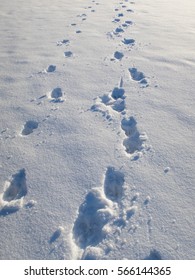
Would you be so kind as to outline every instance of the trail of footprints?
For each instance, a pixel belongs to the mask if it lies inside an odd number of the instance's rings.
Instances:
[[[0,195],[0,215],[7,215],[15,212],[22,208],[24,204],[24,199],[27,193],[26,174],[25,169],[20,169],[16,174],[12,175],[12,179],[5,182],[4,191]],[[46,99],[52,103],[63,103],[65,100],[65,93],[61,87],[56,87],[49,92],[43,95],[32,101],[37,101],[37,105],[41,104],[42,100]],[[25,137],[30,137],[30,135],[34,133],[34,131],[38,129],[40,122],[33,119],[30,119],[25,122],[19,134],[20,136]],[[43,74],[51,75],[55,74],[56,70],[57,70],[57,66],[53,64],[49,64],[46,68],[36,74]],[[56,43],[57,46],[62,46],[69,47],[70,43],[70,39],[64,39]],[[68,59],[74,56],[73,52],[70,50],[66,50],[64,53],[64,58]],[[87,15],[88,14],[84,13],[76,16],[83,21],[87,20]],[[35,205],[35,201],[31,200],[24,205],[29,208]],[[92,13],[96,11],[91,7],[93,6],[89,6],[84,8]],[[91,1],[95,5],[99,5],[99,3],[95,1]],[[77,23],[71,23],[70,26],[75,27]],[[77,35],[82,32],[81,30],[76,30]],[[1,132],[2,135],[7,130]],[[52,240],[56,239],[53,236]],[[55,237],[58,235],[56,233]]]
[[[91,189],[84,199],[78,210],[78,214],[72,228],[72,240],[78,250],[77,258],[86,259],[101,259],[108,255],[114,246],[113,236],[120,233],[121,229],[127,226],[129,221],[138,211],[137,199],[140,194],[135,194],[129,203],[129,197],[126,197],[126,190],[128,187],[125,183],[125,177],[121,170],[117,170],[113,167],[109,166],[105,172],[103,185],[99,187]],[[123,78],[121,77],[118,86],[114,87],[112,91],[96,98],[94,103],[91,108],[91,111],[101,113],[106,119],[110,121],[114,118],[120,118],[120,129],[124,136],[121,140],[125,153],[133,160],[137,160],[148,149],[146,133],[139,130],[136,119],[132,116],[126,117],[126,100],[127,96],[123,84]],[[26,173],[25,169],[20,169],[18,173],[14,174],[10,180],[5,182],[4,191],[0,195],[0,215],[6,215],[17,211],[24,206],[28,208],[34,206],[36,202],[32,200],[24,204],[24,199],[27,194],[27,190]],[[126,12],[128,14],[135,12],[127,6],[134,3],[127,0],[124,2],[120,2],[120,6],[115,9],[116,15],[113,20],[113,24],[119,26],[114,26],[113,31],[106,33],[109,38],[118,38],[124,47],[131,48],[136,44],[134,38],[127,38],[124,34],[127,29],[134,24],[130,19],[124,20]],[[62,88],[56,87],[49,92],[37,98],[38,106],[43,99],[47,98],[49,102],[56,103],[63,103],[65,99],[65,94]],[[136,83],[141,87],[149,87],[149,81],[143,73],[134,67],[128,69],[130,80]],[[21,136],[28,137],[38,128],[39,124],[36,120],[27,120],[21,131]],[[83,7],[86,11],[76,16],[83,22],[87,20],[87,12],[93,13],[97,11],[92,6]],[[63,227],[59,227],[50,237],[49,244],[54,244],[63,232]],[[37,74],[41,74],[54,75],[57,69],[56,65],[51,64],[45,69]],[[55,43],[59,47],[69,48],[71,42],[67,37]],[[124,56],[123,51],[116,50],[111,60],[121,61]],[[155,250],[152,250],[146,259],[161,259],[160,253]],[[63,54],[66,59],[71,59],[74,55],[70,49],[66,49]],[[136,225],[131,221],[130,229],[136,230]],[[79,35],[83,31],[76,28],[75,33]],[[77,28],[77,23],[71,23],[70,27]],[[93,5],[99,5],[99,3],[93,0]]]
[[[112,121],[115,116],[117,116],[113,114],[114,111],[120,114],[120,118],[122,117],[120,129],[125,133],[125,137],[122,143],[128,156],[133,160],[137,160],[144,153],[150,148],[146,143],[148,138],[145,132],[140,132],[138,128],[136,119],[132,116],[126,118],[126,106],[125,99],[126,97],[124,88],[122,87],[123,81],[121,77],[120,85],[114,88],[110,94],[105,94],[102,96],[96,98],[95,103],[91,108],[91,111],[95,112],[99,112],[108,120]]]
[[[108,167],[104,177],[104,184],[99,188],[93,188],[86,196],[84,201],[79,208],[77,217],[73,226],[73,241],[76,245],[78,249],[78,253],[77,258],[86,259],[103,259],[113,247],[113,239],[111,238],[117,230],[117,227],[121,229],[126,226],[128,222],[138,211],[138,207],[136,204],[139,194],[135,194],[131,201],[130,205],[125,200],[125,191],[126,189],[124,175],[121,171],[117,170],[113,167]],[[94,104],[90,107],[92,112],[98,112],[110,122],[115,118],[120,118],[120,129],[124,135],[122,143],[127,156],[132,160],[137,160],[150,148],[147,143],[148,138],[145,132],[140,131],[134,116],[126,117],[126,104],[125,100],[127,97],[123,84],[123,78],[121,77],[119,85],[110,92],[97,97]],[[130,20],[125,20],[122,24],[120,20],[124,17],[124,13],[117,8],[118,16],[114,18],[113,23],[115,24],[119,23],[119,26],[115,27],[113,31],[106,34],[111,38],[117,37],[121,38],[126,29],[134,23]],[[145,74],[134,67],[128,69],[130,81],[137,83],[140,87],[144,88],[150,86]],[[132,48],[136,43],[133,38],[126,38],[125,35],[122,41],[123,45]],[[160,253],[155,250],[151,250],[150,254],[145,259],[161,259]],[[121,61],[124,56],[123,52],[116,50],[111,61],[116,60]],[[121,2],[123,10],[127,8],[127,12],[134,12]],[[136,230],[136,226],[131,220],[131,225],[130,230]],[[143,204],[148,205],[150,199],[148,197]]]
[[[107,120],[111,121],[117,117],[121,119],[121,125],[120,129],[125,133],[125,137],[122,141],[126,153],[132,160],[136,160],[140,158],[149,148],[147,144],[147,140],[148,138],[145,132],[140,132],[137,123],[136,119],[132,116],[126,118],[126,104],[125,100],[127,96],[123,87],[123,78],[121,77],[119,84],[119,86],[114,88],[111,93],[100,96],[95,99],[95,104],[91,106],[91,111],[96,112],[100,112]],[[120,38],[125,31],[123,27],[128,27],[134,23],[130,20],[126,20],[121,25],[121,21],[125,16],[124,12],[119,10],[122,10],[126,9],[127,12],[132,12],[134,11],[126,7],[128,2],[126,0],[126,4],[120,3],[121,6],[115,9],[117,16],[113,19],[114,24],[120,23],[112,32],[106,33],[111,37],[116,36]],[[128,69],[129,77],[132,83],[137,83],[141,88],[145,88],[149,86],[149,82],[145,74],[134,67]],[[136,43],[133,38],[128,38],[124,37],[121,41],[123,45],[132,48]],[[117,60],[120,61],[124,58],[124,52],[116,50],[111,61]],[[114,111],[119,113],[121,115],[117,116],[114,112]]]

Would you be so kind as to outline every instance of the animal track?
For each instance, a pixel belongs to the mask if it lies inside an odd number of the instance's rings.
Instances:
[[[87,15],[85,13],[77,15],[77,17],[82,17],[80,18],[85,17],[87,16]]]
[[[28,121],[26,122],[22,131],[21,134],[25,136],[30,134],[33,133],[33,130],[38,128],[38,122],[30,120],[31,121]]]
[[[27,192],[26,175],[25,169],[21,169],[17,174],[12,175],[12,180],[10,181],[6,181],[5,185],[5,189],[3,193],[1,194],[0,199],[0,214],[4,215],[5,214],[9,214],[14,212],[18,210],[22,207],[23,203],[23,199],[25,195],[26,197]]]
[[[26,178],[26,174],[25,169],[21,169],[19,172],[12,176],[13,178],[10,184],[5,191],[3,195],[3,200],[9,202],[13,200],[20,199],[27,194]]]
[[[103,116],[110,120],[112,119],[111,114],[112,116],[112,112],[109,110],[111,109],[113,110],[124,114],[125,112],[126,104],[124,98],[125,100],[125,91],[122,87],[122,79],[121,79],[119,87],[115,87],[113,90],[111,94],[104,94],[104,95],[97,98],[96,100],[96,104],[91,107],[91,109],[92,111],[101,112]]]
[[[125,99],[124,101],[125,97],[125,90],[121,87],[115,87],[112,92],[111,97],[115,100],[111,105],[112,109],[119,112],[123,112],[125,110],[126,106]]]
[[[130,224],[130,230],[136,230],[136,225],[131,219],[133,219],[139,210],[136,204],[139,194],[135,194],[132,199],[126,198],[125,192],[127,188],[125,184],[125,177],[122,171],[118,170],[111,166],[108,166],[104,176],[103,184],[98,188],[93,188],[86,196],[83,203],[80,205],[77,217],[74,223],[72,231],[73,235],[73,241],[78,249],[77,257],[87,260],[92,259],[101,259],[107,255],[115,244],[113,238],[117,232],[120,236],[121,229]],[[58,233],[55,233],[55,237],[58,238]],[[55,239],[53,236],[52,240]]]
[[[123,38],[125,39],[122,41],[125,45],[134,45],[135,44],[135,40],[133,39],[127,39]]]
[[[119,35],[117,34],[121,33],[125,31],[120,27],[117,27],[114,32],[115,35]]]
[[[94,246],[101,242],[105,235],[103,231],[103,228],[108,221],[112,218],[113,215],[109,208],[110,208],[110,201],[106,198],[101,189],[93,188],[86,196],[84,202],[80,205],[78,216],[74,224],[73,231],[73,235],[76,243],[81,249],[85,249],[88,246]]]
[[[129,25],[132,25],[134,23],[132,21],[126,20],[125,23]]]
[[[123,22],[122,27],[123,27],[127,28],[128,26],[128,24],[124,23]]]
[[[125,110],[126,106],[125,100],[124,100],[120,98],[118,99],[113,103],[111,107],[112,107],[112,109],[119,112],[123,112]]]
[[[63,94],[61,88],[54,88],[56,89],[52,90],[51,95],[52,98],[56,99],[62,97]]]
[[[142,151],[145,147],[146,149],[146,145],[145,143],[147,139],[147,135],[144,133],[140,133],[137,128],[137,124],[136,120],[132,117],[128,118],[123,118],[123,120],[121,122],[121,127],[125,133],[127,137],[128,138],[124,139],[123,144],[125,146],[127,154],[134,155],[134,159],[136,159],[139,157],[139,153],[136,153]]]
[[[63,44],[66,45],[67,45],[71,42],[67,39],[63,39],[65,40],[59,41],[57,42],[57,46],[62,46]]]
[[[63,227],[59,227],[52,235],[50,238],[49,243],[51,244],[55,242],[61,235],[64,230],[64,228]]]
[[[124,56],[125,55],[121,52],[117,51],[114,53],[114,57],[118,60],[121,60]]]
[[[65,57],[69,58],[73,56],[73,53],[70,51],[65,51],[64,54]]]
[[[46,72],[50,73],[48,72],[54,72],[56,70],[56,66],[54,65],[49,65],[47,69],[46,68]]]
[[[119,98],[124,98],[124,96],[125,90],[123,88],[119,87],[115,87],[112,92],[111,96],[116,100]]]
[[[149,256],[146,257],[145,260],[162,260],[161,254],[155,249],[153,249],[152,251],[151,249]]]
[[[105,172],[104,181],[103,185],[99,188],[93,188],[86,196],[84,201],[79,208],[78,215],[74,224],[73,229],[73,236],[75,244],[80,248],[84,250],[82,258],[85,259],[96,259],[97,255],[96,253],[100,252],[104,253],[102,249],[97,246],[101,246],[102,241],[107,238],[108,232],[108,228],[113,229],[113,231],[116,226],[120,226],[118,222],[120,220],[121,210],[119,210],[120,202],[123,196],[124,190],[124,174],[113,167],[108,166],[106,173]],[[90,248],[96,248],[95,251]],[[94,252],[96,252],[93,258]]]
[[[120,19],[117,18],[112,21],[114,22],[120,22]]]
[[[148,82],[143,72],[138,71],[136,68],[129,68],[130,75],[133,80],[139,83],[142,87],[146,87],[149,86]]]
[[[121,172],[114,169],[116,168],[112,167],[108,167],[106,173],[104,183],[104,191],[107,198],[115,202],[121,199],[123,194],[124,178],[124,174]]]
[[[52,102],[58,103],[59,102],[63,102],[64,100],[62,98],[64,94],[65,93],[63,93],[61,88],[57,87],[58,88],[54,88],[50,94],[50,98]]]

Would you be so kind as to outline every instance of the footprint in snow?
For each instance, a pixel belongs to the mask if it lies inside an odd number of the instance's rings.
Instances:
[[[149,85],[148,81],[146,77],[143,72],[138,71],[137,68],[129,68],[129,71],[131,79],[139,83],[141,87],[148,87]]]
[[[123,22],[122,27],[127,28],[128,26],[128,24],[124,23]]]
[[[47,69],[46,70],[47,73],[50,73],[55,71],[56,70],[56,66],[54,65],[49,65]]]
[[[20,209],[23,205],[23,198],[26,196],[27,192],[26,174],[25,169],[20,169],[17,174],[12,175],[12,179],[9,181],[5,181],[4,191],[0,196],[0,215],[4,215],[9,214],[15,212]]]
[[[57,46],[67,45],[71,42],[67,39],[63,39],[65,40],[59,41],[57,42]]]
[[[120,19],[116,18],[112,21],[116,23],[120,22]]]
[[[86,196],[83,203],[79,206],[78,214],[73,226],[73,238],[76,245],[80,249],[84,250],[83,254],[82,259],[96,259],[103,256],[103,250],[97,246],[107,237],[107,232],[106,228],[110,226],[112,228],[115,224],[115,220],[118,220],[117,206],[115,204],[119,203],[122,198],[124,189],[124,174],[113,167],[108,167],[104,177],[104,181],[103,186],[97,188],[93,188]],[[101,256],[98,256],[101,250]]]
[[[129,224],[131,230],[135,231],[137,227],[137,212],[139,212],[138,207],[136,204],[139,197],[139,193],[134,194],[131,200],[124,194],[127,189],[127,185],[125,185],[125,177],[122,171],[110,166],[108,166],[104,176],[103,184],[98,188],[93,188],[86,196],[83,203],[79,206],[77,217],[74,223],[72,231],[73,237],[73,251],[77,253],[77,257],[86,260],[90,260],[101,259],[108,256],[109,252],[116,249],[116,242],[115,238],[116,234],[120,236],[122,228]],[[58,238],[57,232],[56,234],[57,238]]]
[[[144,259],[146,260],[162,260],[162,256],[161,256],[160,252],[155,249],[151,250],[149,255]]]
[[[73,235],[76,243],[79,248],[84,249],[89,246],[95,246],[102,241],[105,237],[104,233],[103,228],[109,221],[112,217],[112,211],[110,210],[111,206],[111,201],[108,200],[101,189],[97,188],[93,188],[86,196],[84,201],[79,208],[78,216],[74,224],[73,229]]]
[[[82,14],[77,15],[77,17],[81,17],[82,18],[88,16],[84,13]]]
[[[125,114],[125,110],[126,106],[125,101],[126,96],[125,95],[125,90],[123,88],[123,81],[122,77],[121,77],[118,87],[116,87],[112,90],[111,97],[115,100],[117,101],[113,102],[112,108],[117,111],[123,114]]]
[[[60,87],[56,87],[58,88],[55,88],[50,92],[48,97],[49,97],[50,100],[51,98],[51,102],[58,103],[65,101],[63,99],[64,94],[61,88]]]
[[[70,41],[67,39],[65,39],[61,41],[63,45],[64,44],[68,44]]]
[[[112,99],[113,97],[116,101],[119,97],[120,98],[124,99],[125,90],[121,87],[115,87],[112,91],[112,95],[111,93]]]
[[[135,160],[139,158],[141,154],[147,147],[146,145],[147,137],[146,133],[140,133],[137,127],[137,123],[133,116],[128,118],[123,118],[121,122],[121,127],[127,137],[127,138],[124,139],[123,144],[126,150],[126,153],[130,154],[133,158]]]
[[[101,102],[107,106],[108,106],[114,110],[121,113],[125,110],[126,106],[123,94],[124,94],[124,90],[120,88],[115,88],[112,93],[114,95],[112,96],[113,95],[106,94],[100,97]],[[119,96],[117,97],[115,96]],[[113,93],[114,91],[114,94]]]
[[[38,123],[37,121],[29,120],[31,121],[27,121],[25,124],[23,129],[21,133],[23,136],[26,136],[32,133],[33,133],[34,130],[38,128]]]
[[[135,44],[135,40],[133,39],[127,39],[125,37],[123,41],[122,39],[123,44],[133,46]]]
[[[64,228],[60,226],[61,227],[57,227],[59,228],[54,232],[50,238],[49,243],[51,244],[58,240],[62,233],[63,233],[64,229]]]
[[[124,22],[126,23],[121,24],[123,25],[121,26],[126,28],[133,24],[133,22],[128,20],[126,21]]]
[[[113,36],[121,37],[122,35],[120,34],[124,32],[124,29],[120,27],[117,27],[114,31],[108,32],[107,35],[108,37],[113,39],[115,37]],[[116,22],[120,20],[114,19],[114,22]]]
[[[124,99],[118,98],[120,99],[118,99],[114,102],[113,103],[111,107],[112,107],[112,109],[120,113],[123,113],[126,108],[126,104]]]
[[[125,55],[121,52],[117,51],[114,53],[114,58],[118,60],[121,60],[124,56]]]
[[[122,33],[125,31],[120,27],[117,27],[114,32],[115,35],[119,35],[117,34]]]
[[[70,51],[65,51],[64,54],[65,57],[68,58],[72,57],[73,55],[74,54]]]
[[[39,72],[38,73],[38,74],[42,74],[55,72],[56,68],[56,66],[54,65],[49,65],[47,68]]]
[[[126,96],[125,95],[125,91],[122,86],[123,86],[123,82],[122,77],[119,84],[119,86],[114,88],[110,94],[105,94],[97,98],[96,99],[96,104],[91,107],[91,111],[96,112],[100,112],[106,119],[111,120],[112,120],[112,110],[116,111],[122,114],[125,114],[126,105],[125,100]]]
[[[104,192],[107,198],[114,202],[117,201],[118,201],[122,198],[124,190],[124,184],[125,180],[124,179],[124,175],[121,171],[117,171],[114,167],[108,167],[105,175],[104,186]]]
[[[128,25],[133,25],[133,22],[129,20],[127,20],[124,22]]]
[[[105,94],[96,98],[96,104],[91,107],[91,111],[95,112],[99,112],[102,113],[103,117],[110,121],[112,120],[112,110],[116,111],[124,115],[126,112],[125,113],[126,105],[125,100],[126,96],[125,95],[125,91],[123,88],[123,80],[121,76],[121,78],[118,87],[115,87],[110,94]]]
[[[133,13],[134,11],[132,9],[128,9],[125,11]]]

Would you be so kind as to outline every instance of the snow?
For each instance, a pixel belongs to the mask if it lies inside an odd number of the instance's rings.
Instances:
[[[194,234],[195,230],[194,129],[195,120],[194,109],[194,69],[195,63],[194,48],[195,42],[194,29],[195,23],[194,12],[195,6],[194,1],[166,0],[105,1],[101,0],[57,0],[27,1],[21,0],[5,1],[1,0],[0,22],[1,50],[0,57],[1,65],[0,72],[1,80],[0,99],[1,120],[0,133],[0,259],[86,259],[195,259],[195,247]]]

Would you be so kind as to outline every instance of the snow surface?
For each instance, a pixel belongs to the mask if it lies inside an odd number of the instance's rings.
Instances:
[[[1,69],[0,110],[1,114],[0,141],[1,148],[0,163],[0,259],[195,259],[195,212],[194,143],[195,107],[194,109],[195,67],[195,5],[194,0],[155,0],[115,1],[107,0],[54,0],[16,0],[8,1],[0,0]]]

